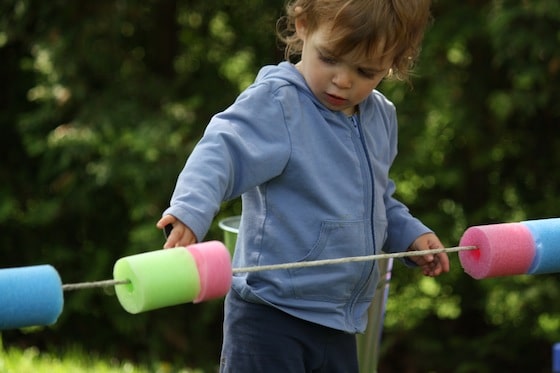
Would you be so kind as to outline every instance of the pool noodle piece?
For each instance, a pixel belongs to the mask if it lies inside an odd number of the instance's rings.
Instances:
[[[552,348],[552,373],[560,373],[560,343],[555,343]]]
[[[529,229],[533,237],[536,252],[535,257],[528,271],[531,274],[535,274],[556,273],[560,272],[560,218],[550,218],[552,219],[529,220],[520,223]]]
[[[120,281],[129,280],[130,284],[119,285],[115,287],[117,297],[122,307],[128,312],[133,314],[156,309],[190,302],[196,298],[200,291],[200,282],[196,262],[192,254],[183,247],[164,249],[135,255],[119,259],[114,265],[113,274],[115,280]]]
[[[219,298],[225,296],[231,287],[232,279],[232,270],[230,253],[224,244],[218,241],[210,241],[188,246],[187,249],[192,254],[196,261],[200,277],[201,290],[197,298],[194,299],[194,303],[199,303],[208,300]]]
[[[460,241],[460,246],[477,246],[478,250],[459,251],[460,262],[467,274],[476,279],[513,275],[526,274],[535,256],[535,246],[531,233],[527,227],[520,223],[504,223],[470,227],[464,233]]]
[[[32,326],[42,326],[54,324],[62,312],[64,302],[61,278],[55,268],[49,265],[39,265],[34,266],[0,269],[0,330],[14,329]]]

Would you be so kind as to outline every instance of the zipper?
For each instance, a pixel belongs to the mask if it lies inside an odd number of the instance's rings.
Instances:
[[[375,245],[374,216],[374,200],[375,187],[373,171],[371,160],[369,154],[367,145],[364,138],[361,122],[358,118],[359,113],[356,113],[349,118],[351,121],[353,126],[357,133],[362,149],[364,157],[366,161],[370,185],[370,200],[368,205],[370,206],[370,216],[371,236],[372,244],[374,248],[374,254],[376,250]],[[353,314],[355,304],[359,296],[367,286],[369,282],[365,281],[359,289],[358,289],[349,305],[349,315],[351,318],[352,325],[355,325]],[[375,269],[376,264],[374,261],[371,270],[368,274],[367,278],[371,278],[372,273]]]
[[[360,115],[356,113],[349,117],[347,118],[351,121],[352,125],[360,138],[362,137],[361,131],[359,127],[358,122],[357,115]]]
[[[357,119],[358,113],[356,113],[349,118],[353,126],[356,131],[359,138],[362,149],[367,165],[367,172],[369,176],[369,180],[371,188],[370,195],[371,200],[370,201],[370,213],[371,229],[372,243],[374,246],[374,254],[375,252],[375,234],[373,226],[374,218],[374,209],[373,205],[374,201],[375,185],[374,180],[373,169],[367,145],[364,138],[361,123],[362,122]]]

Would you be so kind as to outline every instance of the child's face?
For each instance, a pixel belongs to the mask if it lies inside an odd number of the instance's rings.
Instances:
[[[340,111],[348,115],[354,114],[357,109],[357,105],[365,99],[378,85],[387,74],[393,61],[389,59],[367,59],[350,54],[335,58],[329,47],[329,27],[321,26],[315,31],[311,33],[307,32],[304,22],[296,22],[297,35],[303,40],[303,47],[300,62],[295,65],[303,76],[314,95],[328,108],[335,111]]]

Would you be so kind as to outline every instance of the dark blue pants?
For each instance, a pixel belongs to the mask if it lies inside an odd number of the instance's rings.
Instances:
[[[296,318],[270,306],[246,302],[234,291],[230,291],[225,300],[224,336],[220,366],[220,373],[305,373],[310,372],[333,373],[358,373],[356,342],[355,335],[322,326]]]

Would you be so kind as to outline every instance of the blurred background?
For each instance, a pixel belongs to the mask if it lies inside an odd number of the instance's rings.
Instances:
[[[0,9],[0,268],[52,263],[66,283],[111,279],[114,262],[120,257],[162,248],[163,234],[154,225],[168,204],[179,171],[212,115],[228,106],[253,79],[262,65],[279,63],[284,55],[275,38],[275,21],[283,12],[284,0],[124,0],[74,1],[1,0]],[[379,89],[397,105],[400,125],[400,153],[392,171],[399,198],[449,246],[455,246],[468,226],[560,216],[560,1],[556,0],[433,0],[434,21],[426,35],[423,50],[411,84],[385,81]],[[434,280],[395,262],[381,344],[379,372],[550,372],[552,344],[560,341],[560,275],[516,276],[477,281],[464,274],[456,254],[451,254],[452,272]],[[171,307],[137,315],[126,314],[111,291],[86,290],[65,295],[65,310],[55,326],[1,332],[2,345],[56,351],[79,347],[97,354],[136,361],[165,360],[177,365],[211,371],[217,367],[221,340],[222,300]],[[218,220],[241,212],[239,200],[226,203],[206,239],[223,239]]]

